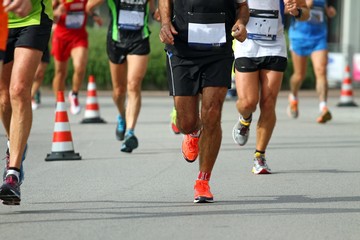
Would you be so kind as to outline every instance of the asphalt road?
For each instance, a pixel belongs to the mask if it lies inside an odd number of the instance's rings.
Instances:
[[[68,160],[49,162],[43,161],[51,150],[54,127],[54,101],[52,96],[43,94],[41,107],[34,112],[33,126],[29,142],[29,151],[25,164],[25,183],[21,186],[22,200],[20,207],[0,205],[0,240],[59,239],[155,239],[290,239],[294,240],[311,239],[360,239],[360,130],[360,108],[338,107],[340,89],[330,93],[329,104],[334,120],[321,126],[315,122],[318,112],[318,103],[314,92],[302,92],[300,102],[300,117],[294,121],[286,116],[287,93],[283,92],[279,95],[277,110],[278,121],[267,151],[268,164],[275,174],[270,175],[254,176],[251,172],[253,154],[255,146],[255,124],[253,124],[248,143],[243,147],[237,146],[232,140],[231,131],[237,117],[234,101],[225,101],[222,120],[223,138],[221,149],[212,175],[211,186],[216,203],[199,205],[193,203],[193,186],[198,170],[197,162],[190,164],[183,160],[180,151],[182,137],[171,133],[169,126],[169,116],[172,106],[172,98],[165,93],[144,93],[142,108],[135,134],[139,139],[139,148],[130,154],[120,152],[121,143],[115,139],[116,110],[112,102],[110,92],[100,92],[98,99],[101,116],[108,124],[80,124],[84,114],[73,116],[68,112],[74,148],[83,158],[79,161]],[[3,127],[0,131],[0,148],[5,154],[6,139]],[[84,105],[86,92],[84,91],[80,100]],[[253,116],[256,124],[258,112]],[[360,104],[360,98],[355,98],[356,103]]]

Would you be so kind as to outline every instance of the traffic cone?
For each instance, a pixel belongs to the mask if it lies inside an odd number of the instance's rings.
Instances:
[[[357,105],[353,100],[352,81],[350,75],[350,68],[348,64],[345,69],[345,76],[343,82],[342,81],[341,92],[340,101],[337,106],[342,107],[344,106],[357,107]]]
[[[99,106],[97,100],[96,86],[95,79],[93,75],[90,75],[89,78],[87,89],[86,110],[85,108],[84,119],[80,122],[83,123],[107,123],[100,116],[99,110]]]
[[[68,117],[67,113],[65,109],[64,92],[62,91],[58,91],[57,96],[57,100],[55,118],[55,124],[53,136],[52,151],[45,159],[45,161],[66,160],[81,160],[81,156],[77,153],[74,152],[74,150]]]

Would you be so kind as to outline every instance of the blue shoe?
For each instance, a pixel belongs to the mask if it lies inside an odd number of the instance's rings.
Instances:
[[[116,135],[116,139],[120,141],[124,140],[125,133],[126,127],[126,122],[124,118],[122,118],[119,114],[117,118]]]
[[[135,135],[127,135],[126,134],[124,143],[122,144],[121,151],[124,152],[130,153],[135,149],[138,147],[138,141]]]
[[[22,163],[20,169],[20,179],[19,184],[21,185],[24,180],[24,174],[25,176],[23,165],[23,163],[25,159],[27,154],[28,144],[26,144],[23,154],[22,159]],[[5,181],[6,175],[6,173],[9,167],[10,156],[9,147],[9,141],[8,143],[8,147],[6,153],[6,161],[3,176],[3,181]]]

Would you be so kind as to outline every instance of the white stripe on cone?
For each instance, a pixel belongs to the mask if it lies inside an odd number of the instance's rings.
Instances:
[[[54,128],[54,132],[70,132],[70,126],[68,122],[56,122]]]
[[[52,147],[52,152],[59,152],[70,151],[74,151],[73,142],[53,142]]]

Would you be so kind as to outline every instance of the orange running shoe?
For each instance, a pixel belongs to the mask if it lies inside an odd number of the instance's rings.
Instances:
[[[332,116],[330,112],[326,106],[325,109],[324,107],[320,115],[317,119],[317,122],[320,123],[326,123],[326,122],[331,120],[332,118]]]
[[[298,100],[292,100],[289,95],[289,104],[287,109],[287,113],[289,117],[293,118],[297,118],[299,114],[298,107]]]
[[[183,158],[187,161],[191,163],[195,161],[198,156],[199,152],[198,141],[199,141],[199,137],[194,137],[189,134],[187,134],[183,136],[182,149]]]
[[[194,196],[194,203],[213,203],[213,196],[210,190],[209,182],[205,180],[196,180],[196,182],[194,186],[195,193]]]

